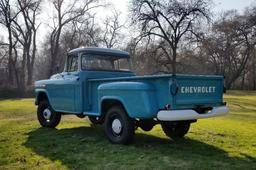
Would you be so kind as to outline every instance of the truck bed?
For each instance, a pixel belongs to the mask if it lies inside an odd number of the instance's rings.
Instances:
[[[114,82],[139,82],[148,84],[153,89],[154,97],[151,97],[149,102],[153,105],[157,105],[156,106],[158,110],[164,109],[168,103],[172,109],[186,109],[205,108],[219,106],[223,105],[223,76],[203,75],[189,75],[179,74],[175,75],[169,74],[159,75],[137,76],[124,77],[112,78],[90,79],[88,81],[92,90],[92,91],[96,91],[100,85],[109,83]],[[97,110],[98,103],[92,103],[99,100],[96,99],[97,95],[92,95],[91,100],[92,110]],[[134,98],[130,100],[135,100]]]

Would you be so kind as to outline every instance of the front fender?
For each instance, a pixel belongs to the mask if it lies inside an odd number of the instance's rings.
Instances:
[[[45,89],[39,89],[37,88],[34,90],[35,94],[35,105],[38,105],[39,103],[40,98],[39,100],[39,94],[42,93],[44,93],[49,101],[49,96],[47,90]]]
[[[108,99],[112,100],[116,100],[120,102],[126,110],[126,111],[131,118],[142,118],[144,119],[156,117],[157,111],[158,111],[156,98],[155,95],[155,89],[153,85],[147,83],[139,82],[110,82],[112,83],[107,83],[101,84],[98,88],[98,97],[100,114],[103,114],[101,110],[101,105],[103,101]]]

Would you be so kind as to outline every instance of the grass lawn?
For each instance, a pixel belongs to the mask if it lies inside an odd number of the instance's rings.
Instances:
[[[133,144],[126,146],[114,145],[110,144],[104,136],[103,130],[101,126],[91,126],[87,119],[81,119],[74,116],[64,116],[59,126],[55,129],[51,129],[41,128],[36,117],[36,109],[33,99],[0,100],[0,169],[141,169],[231,169],[256,169],[256,92],[247,92],[231,91],[225,98],[231,111],[229,115],[224,117],[200,120],[196,123],[192,124],[191,129],[184,139],[174,142],[169,140],[164,134],[159,125],[149,132],[145,132],[140,129],[136,131],[135,139]]]

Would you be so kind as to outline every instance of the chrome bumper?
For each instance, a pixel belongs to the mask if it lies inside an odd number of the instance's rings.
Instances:
[[[220,116],[227,114],[229,111],[229,109],[225,106],[221,106],[219,107],[215,107],[210,111],[209,112],[204,114],[200,114],[194,110],[189,109],[181,110],[162,110],[158,112],[157,116],[158,120],[165,121],[172,121],[187,120],[191,120],[207,118],[213,117]]]

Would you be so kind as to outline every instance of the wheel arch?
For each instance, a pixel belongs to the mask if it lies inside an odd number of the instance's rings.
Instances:
[[[109,109],[113,106],[118,105],[122,107],[125,111],[129,117],[130,117],[129,113],[125,105],[125,104],[122,99],[116,97],[110,96],[112,97],[103,97],[101,100],[99,108],[101,116],[101,117],[105,117],[106,114]]]
[[[49,98],[46,92],[44,91],[37,91],[36,94],[35,105],[37,105],[41,102],[39,101],[48,100],[49,102]]]
[[[36,96],[35,99],[35,105],[39,105],[39,102],[45,100],[47,100],[51,106],[50,101],[50,97],[46,90],[44,89],[36,89],[35,92]]]

